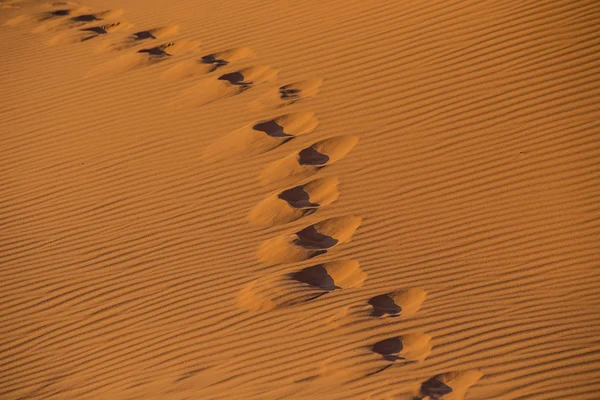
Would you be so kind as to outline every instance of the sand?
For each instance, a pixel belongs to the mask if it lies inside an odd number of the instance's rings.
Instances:
[[[0,288],[0,399],[36,399],[329,399],[416,400],[598,399],[600,391],[600,218],[599,205],[600,5],[597,1],[423,1],[93,0],[81,2],[0,1]]]

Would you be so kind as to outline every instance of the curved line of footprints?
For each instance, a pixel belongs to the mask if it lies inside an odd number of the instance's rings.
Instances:
[[[247,310],[264,311],[292,306],[316,300],[331,292],[362,286],[367,276],[357,260],[339,259],[313,265],[282,277],[267,276],[250,282],[238,296],[238,303]],[[253,56],[251,49],[242,47],[224,50],[204,55],[197,59],[180,61],[161,74],[163,79],[170,80],[201,75],[207,76],[185,91],[174,101],[174,105],[184,102],[200,105],[242,93],[260,84],[273,81],[278,72],[267,66],[259,65],[234,69],[224,73],[212,74]],[[204,159],[214,161],[234,156],[254,156],[268,152],[291,141],[298,136],[310,134],[319,124],[314,112],[283,112],[271,119],[254,121],[220,138],[205,149]],[[277,236],[265,241],[258,250],[258,258],[265,264],[293,263],[318,257],[351,240],[363,220],[355,216],[344,216],[322,220],[297,231]],[[34,32],[59,31],[48,44],[86,42],[133,26],[119,19],[123,10],[109,10],[96,13],[73,2],[52,3],[49,9],[34,15],[22,15],[7,21],[8,26],[30,21],[39,22]],[[335,202],[339,195],[337,177],[319,177],[294,186],[287,186],[264,198],[248,214],[248,222],[257,227],[271,227],[295,221]],[[283,184],[305,180],[324,168],[343,159],[358,143],[357,136],[333,136],[314,142],[309,146],[295,151],[265,167],[259,176],[264,185],[276,183]],[[128,50],[143,47],[109,62],[100,68],[100,72],[123,71],[163,61],[178,55],[197,51],[200,41],[183,40],[146,46],[142,44],[171,37],[177,33],[178,26],[166,26],[133,32],[124,42],[109,46],[111,50]],[[431,337],[424,333],[404,333],[372,344],[371,350],[389,364],[366,375],[381,373],[398,361],[422,363],[432,352]],[[445,372],[422,382],[415,399],[438,400],[450,395],[454,400],[463,398],[466,391],[483,376],[478,370]],[[415,316],[428,294],[423,289],[409,288],[378,295],[368,300],[373,318]],[[314,78],[286,84],[267,92],[250,104],[255,111],[284,109],[300,101],[318,95],[322,79]],[[64,34],[74,28],[76,35]]]

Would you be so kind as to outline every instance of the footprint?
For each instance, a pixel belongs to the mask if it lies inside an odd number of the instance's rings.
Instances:
[[[366,275],[361,269],[358,261],[350,260],[338,260],[306,268],[300,271],[286,275],[260,278],[249,283],[242,289],[237,297],[237,303],[244,310],[256,312],[263,312],[281,308],[287,308],[314,300],[332,291],[362,286]],[[340,317],[336,314],[330,317],[326,322]]]
[[[163,26],[147,30],[137,32],[133,33],[129,39],[130,41],[139,42],[147,40],[151,40],[162,39],[175,35],[179,30],[179,25],[172,25],[168,26]]]
[[[185,53],[194,51],[200,46],[200,41],[181,40],[180,41],[164,43],[157,46],[141,49],[136,52],[122,55],[106,63],[91,71],[91,75],[110,72],[121,72],[134,69],[145,66],[151,65],[165,60],[173,56],[178,56]]]
[[[334,177],[328,177],[313,180],[304,184],[288,189],[272,195],[266,198],[255,206],[250,212],[248,216],[248,220],[251,224],[259,226],[272,226],[279,225],[297,220],[306,215],[313,213],[319,208],[331,204],[337,199],[339,194],[338,187],[339,180]]]
[[[386,339],[373,344],[372,351],[381,355],[385,360],[393,362],[399,360],[413,361],[422,363],[427,358],[431,352],[431,336],[423,333],[413,333],[405,335]]]
[[[52,19],[63,19],[66,17],[72,17],[76,16],[90,13],[91,9],[88,7],[75,6],[75,4],[71,4],[72,7],[69,7],[69,4],[58,4],[55,6],[60,6],[60,8],[55,9],[41,13],[38,19],[40,21],[44,21]]]
[[[317,172],[319,169],[332,164],[341,159],[358,143],[358,136],[336,136],[315,143],[308,147],[272,163],[263,170],[260,177],[261,181],[264,185],[293,178],[297,180],[305,178]]]
[[[121,9],[117,9],[113,10],[108,10],[103,12],[97,13],[82,13],[78,15],[74,15],[70,17],[68,21],[72,24],[78,25],[113,18],[117,18],[123,15],[124,11]]]
[[[353,260],[338,260],[308,267],[292,274],[292,279],[326,291],[325,293],[338,289],[344,289],[363,286],[367,274],[360,268],[360,262]]]
[[[373,308],[372,315],[377,317],[386,315],[407,317],[415,314],[419,310],[427,295],[425,291],[421,289],[406,289],[376,296],[370,299],[368,302]]]
[[[86,28],[80,30],[88,35],[80,40],[82,41],[87,41],[106,34],[117,31],[123,26],[120,21],[115,23],[102,25]]]
[[[42,32],[50,29],[62,23],[70,17],[88,13],[92,10],[88,7],[81,7],[71,3],[69,4],[66,3],[54,5],[53,9],[34,15],[19,15],[8,20],[4,25],[13,26],[28,22],[42,22],[42,24],[35,28],[33,32]],[[59,6],[62,8],[54,8]]]
[[[299,81],[282,86],[277,89],[272,90],[262,96],[251,104],[251,108],[255,110],[275,109],[293,104],[304,99],[316,96],[319,92],[320,87],[323,81],[320,77]]]
[[[160,45],[152,47],[139,50],[138,49],[138,53],[142,54],[146,54],[150,57],[161,59],[168,57],[180,55],[193,50],[197,49],[200,45],[200,41],[179,40],[179,41],[164,43]]]
[[[52,31],[62,31],[76,27],[82,27],[89,23],[119,18],[125,12],[121,9],[109,10],[93,14],[88,7],[79,7],[72,9],[61,9],[52,11],[50,15],[44,14],[47,16],[41,18],[46,21],[33,30],[34,33],[38,33]]]
[[[197,60],[186,60],[179,63],[164,72],[161,76],[162,79],[172,80],[204,74],[212,72],[233,62],[252,57],[253,55],[252,51],[248,48],[244,47],[239,47],[206,55]]]
[[[188,104],[197,106],[206,104],[216,100],[233,96],[239,94],[260,84],[268,81],[272,81],[277,75],[277,71],[268,66],[261,65],[246,68],[233,72],[220,75],[216,78],[212,77],[208,77],[202,80],[197,84],[182,92],[172,103],[173,106],[180,106],[184,104]]]
[[[258,121],[233,131],[219,139],[207,147],[204,152],[204,159],[212,162],[238,155],[249,156],[253,156],[265,153],[280,146],[298,136],[312,132],[319,123],[313,112],[299,112],[297,113],[287,114],[281,115],[269,120]]]
[[[87,41],[93,39],[115,32],[124,27],[124,25],[120,22],[114,22],[116,23],[95,26],[81,29],[76,35],[66,32],[62,32],[56,35],[48,41],[49,46],[53,46],[61,44],[67,44]]]
[[[468,389],[479,381],[484,374],[477,370],[467,370],[465,371],[454,371],[441,374],[429,379],[421,384],[417,399],[422,400],[463,400]]]
[[[114,44],[105,50],[114,50],[118,51],[132,48],[153,40],[163,40],[173,36],[179,31],[179,25],[167,25],[146,30],[135,32],[132,34],[122,42],[118,44]]]
[[[339,245],[350,241],[354,233],[361,224],[361,218],[354,216],[345,216],[332,218],[318,222],[303,229],[293,234],[286,234],[275,237],[264,242],[258,249],[258,258],[263,262],[269,264],[303,261],[326,253],[331,249]]]

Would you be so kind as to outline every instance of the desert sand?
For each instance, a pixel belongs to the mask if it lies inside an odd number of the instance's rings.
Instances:
[[[1,400],[49,399],[220,399],[427,400],[598,399],[600,395],[600,214],[599,210],[600,8],[599,1],[427,1],[91,0],[79,3],[0,0],[0,286],[0,396]]]

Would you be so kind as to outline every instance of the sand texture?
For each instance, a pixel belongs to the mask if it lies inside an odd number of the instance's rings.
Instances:
[[[600,400],[600,4],[597,0],[563,1],[517,0],[380,0],[279,0],[107,0],[71,1],[1,0],[0,7],[0,400],[217,400],[587,400]]]

